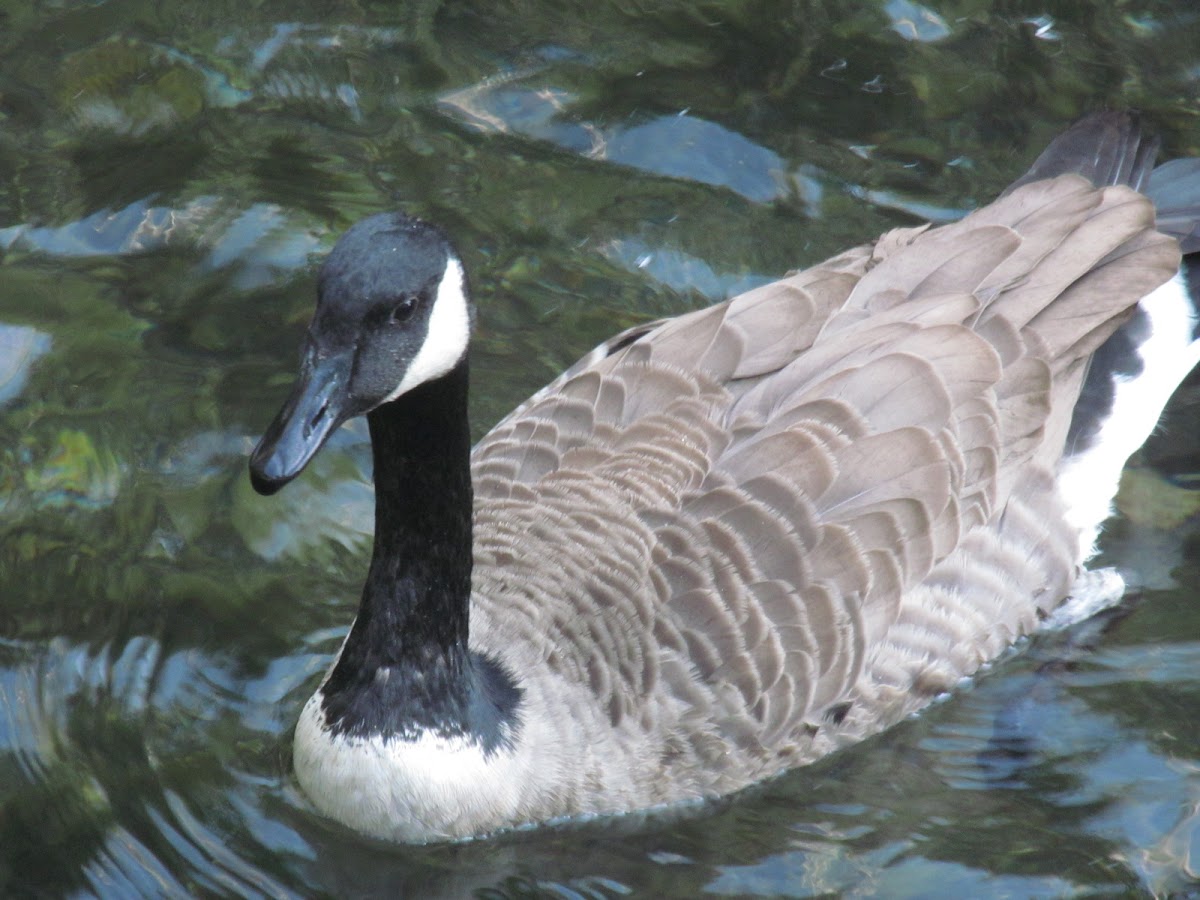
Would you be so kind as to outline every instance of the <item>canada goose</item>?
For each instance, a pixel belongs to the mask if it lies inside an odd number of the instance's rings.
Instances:
[[[565,817],[608,814],[722,795],[815,759],[895,723],[979,668],[1066,599],[1109,508],[1123,461],[1146,438],[1173,389],[1200,358],[1196,306],[1178,273],[1183,251],[1200,250],[1200,159],[1169,164],[1150,174],[1157,148],[1128,114],[1100,113],[1065,131],[1000,199],[952,225],[903,229],[714,307],[632,329],[603,344],[504,419],[472,451],[467,422],[467,345],[473,313],[463,266],[440,229],[400,213],[375,215],[351,227],[323,262],[298,383],[250,458],[253,486],[268,495],[293,479],[343,421],[366,414],[373,446],[376,511],[375,545],[357,617],[325,679],[301,712],[293,745],[298,782],[321,812],[367,834],[398,841],[453,839]],[[1152,203],[1134,189],[1160,197],[1157,231]]]

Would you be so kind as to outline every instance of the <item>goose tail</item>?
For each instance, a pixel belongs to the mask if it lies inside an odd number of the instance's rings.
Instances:
[[[1023,185],[1067,174],[1081,175],[1098,187],[1124,185],[1145,193],[1161,143],[1157,136],[1143,132],[1139,114],[1129,111],[1103,111],[1088,115],[1052,140],[1026,173],[1008,187],[1001,196],[1006,196]]]

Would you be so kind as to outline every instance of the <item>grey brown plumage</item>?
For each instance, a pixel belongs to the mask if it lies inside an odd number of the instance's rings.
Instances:
[[[1122,186],[1098,190],[1078,176],[1032,184],[951,226],[893,231],[873,244],[714,307],[659,324],[613,353],[598,352],[500,424],[475,448],[476,566],[473,614],[480,646],[526,670],[544,666],[546,680],[586,684],[598,705],[564,714],[562,721],[602,747],[619,731],[661,756],[646,772],[646,803],[677,797],[682,780],[697,794],[719,792],[816,757],[894,722],[979,667],[1065,597],[1076,570],[1075,537],[1056,514],[1052,475],[1087,358],[1128,315],[1131,302],[1170,278],[1180,264],[1177,244],[1154,230],[1153,207]]]
[[[466,699],[400,733],[335,717],[327,695],[359,677],[374,691],[404,666],[347,674],[347,653],[306,709],[297,733],[297,769],[317,803],[357,828],[400,840],[453,837],[570,815],[616,812],[722,794],[819,757],[896,722],[980,667],[1064,601],[1091,544],[1056,485],[1074,448],[1066,445],[1078,398],[1094,354],[1180,266],[1180,248],[1197,234],[1196,168],[1151,175],[1156,147],[1127,115],[1102,113],[1067,131],[998,201],[949,226],[899,229],[818,265],[707,309],[630,329],[592,352],[497,425],[472,451],[474,563],[469,595],[470,659],[445,642],[411,652],[444,656],[453,672],[488,665],[488,677],[462,675]],[[377,658],[363,616],[413,615],[370,578],[350,645],[357,661]],[[273,445],[287,430],[290,403],[251,465],[269,491],[299,471],[276,461]],[[491,776],[478,787],[438,769],[430,745]],[[1128,185],[1153,187],[1157,180],[1180,195],[1159,210]],[[435,583],[425,617],[463,607]],[[380,800],[358,767],[384,759]],[[415,456],[388,476],[420,489]],[[381,417],[372,421],[372,436],[408,432]],[[409,430],[428,427],[415,400]],[[386,410],[390,397],[353,405]],[[439,396],[459,396],[449,380]]]

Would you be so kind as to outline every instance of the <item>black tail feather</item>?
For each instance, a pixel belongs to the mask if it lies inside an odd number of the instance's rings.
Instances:
[[[1102,111],[1085,116],[1051,142],[1026,173],[1006,190],[1006,194],[1023,184],[1067,174],[1079,174],[1098,186],[1125,185],[1142,192],[1149,181],[1159,146],[1159,138],[1143,134],[1138,114],[1130,112]]]
[[[1151,175],[1145,193],[1155,202],[1158,230],[1177,238],[1185,255],[1200,251],[1200,158],[1187,158],[1170,161],[1155,169]]]

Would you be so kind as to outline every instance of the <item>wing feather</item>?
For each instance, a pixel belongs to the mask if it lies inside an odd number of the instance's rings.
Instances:
[[[514,646],[532,647],[556,693],[570,696],[562,715],[592,743],[651,748],[669,778],[691,778],[698,796],[741,782],[817,756],[900,717],[975,668],[1061,596],[1078,560],[1047,479],[1063,447],[1063,411],[1072,408],[1088,355],[1117,328],[1137,300],[1174,274],[1178,245],[1155,232],[1151,205],[1125,188],[1095,188],[1079,177],[1062,175],[1024,185],[954,225],[889,232],[876,242],[708,309],[631,329],[596,349],[499,424],[474,450],[477,537],[473,642],[503,660]],[[603,721],[589,722],[588,708],[603,710]]]

